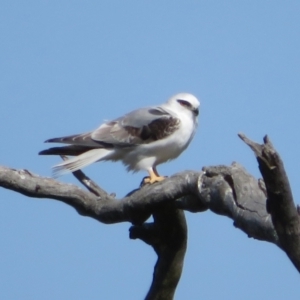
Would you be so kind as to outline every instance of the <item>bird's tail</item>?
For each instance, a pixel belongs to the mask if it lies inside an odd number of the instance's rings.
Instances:
[[[113,153],[114,149],[105,149],[101,148],[101,149],[97,148],[99,149],[93,149],[86,152],[77,156],[67,160],[53,167],[53,174],[56,178],[57,177],[70,172],[73,172],[91,164],[98,161],[107,159],[109,155]]]
[[[96,148],[91,146],[73,145],[67,145],[69,146],[57,147],[53,147],[39,152],[39,155],[62,155],[73,156],[77,156],[91,150]]]

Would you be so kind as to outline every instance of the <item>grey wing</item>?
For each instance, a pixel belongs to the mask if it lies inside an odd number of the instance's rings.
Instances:
[[[153,107],[151,108],[144,108],[136,110],[122,117],[102,125],[91,134],[91,138],[93,141],[111,145],[118,147],[125,147],[148,143],[165,138],[173,133],[180,125],[180,120],[161,107]]]

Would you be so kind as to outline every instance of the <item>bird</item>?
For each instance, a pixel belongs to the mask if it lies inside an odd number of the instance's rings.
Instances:
[[[49,143],[60,143],[67,144],[66,146],[54,147],[39,152],[40,155],[58,155],[75,156],[58,164],[53,167],[53,173],[55,177],[81,169],[95,162],[102,161],[121,161],[127,167],[127,171],[131,171],[136,172],[142,170],[147,171],[150,176],[144,177],[144,184],[148,183],[152,184],[164,180],[165,176],[160,176],[157,170],[158,165],[176,158],[188,147],[195,134],[198,123],[198,118],[200,103],[198,99],[193,95],[189,93],[180,93],[173,96],[166,102],[160,105],[141,108],[128,113],[114,120],[105,122],[95,130],[81,134],[49,139],[44,142]]]

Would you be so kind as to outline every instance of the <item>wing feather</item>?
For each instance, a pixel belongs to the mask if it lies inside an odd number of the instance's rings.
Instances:
[[[91,137],[93,141],[108,143],[118,147],[126,147],[149,143],[161,139],[165,138],[177,130],[180,125],[180,120],[162,108],[158,107],[154,108],[146,108],[137,110],[130,113],[121,118],[115,120],[102,125],[92,133]]]
[[[180,125],[180,120],[175,116],[161,107],[152,107],[136,110],[124,116],[109,122],[104,123],[94,131],[80,134],[55,138],[47,140],[46,142],[57,143],[61,143],[92,148],[103,148],[126,147],[130,147],[142,144],[147,144],[157,140],[162,139],[167,137],[177,130]],[[65,152],[76,150],[73,148],[66,148],[62,152],[67,151]],[[56,147],[54,152],[59,152]],[[51,154],[46,152],[40,154]],[[77,150],[84,150],[78,148]]]

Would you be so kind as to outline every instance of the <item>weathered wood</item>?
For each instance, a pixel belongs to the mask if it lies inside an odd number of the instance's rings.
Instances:
[[[245,232],[248,236],[259,240],[271,242],[277,245],[285,251],[298,270],[300,270],[300,224],[298,211],[294,204],[292,194],[282,161],[266,136],[263,146],[253,142],[242,135],[239,136],[249,145],[256,155],[264,180],[257,180],[240,165],[234,162],[231,166],[215,166],[203,168],[203,172],[189,171],[181,172],[170,177],[161,182],[137,188],[122,199],[117,199],[102,189],[81,171],[74,172],[74,176],[89,190],[83,190],[75,185],[62,183],[51,178],[44,178],[25,170],[16,170],[0,166],[0,186],[23,194],[29,197],[54,199],[65,203],[73,207],[82,215],[88,216],[106,224],[122,222],[129,222],[133,224],[130,230],[130,237],[140,239],[152,246],[157,254],[158,258],[154,271],[152,284],[148,293],[146,299],[172,299],[180,278],[186,249],[187,229],[183,209],[194,213],[203,212],[208,209],[217,214],[226,216],[232,219],[234,226]],[[152,215],[155,223],[143,223]]]
[[[271,242],[277,244],[277,237],[265,205],[266,197],[259,183],[254,177],[247,173],[243,167],[237,164],[228,166],[207,167],[204,172],[187,171],[176,174],[159,183],[148,185],[136,190],[122,199],[117,199],[99,189],[100,196],[84,190],[75,185],[62,183],[51,178],[44,178],[33,174],[25,170],[16,170],[0,166],[0,186],[16,191],[30,197],[39,198],[48,198],[61,201],[73,207],[81,214],[95,219],[106,224],[122,222],[130,222],[134,224],[142,224],[153,212],[158,204],[175,201],[177,208],[193,212],[201,212],[209,209],[214,212],[229,217],[234,220],[234,225],[242,230],[250,237]]]
[[[239,134],[239,137],[253,150],[258,162],[260,171],[263,177],[266,186],[266,190],[268,198],[267,203],[267,210],[271,215],[273,224],[277,233],[279,241],[278,245],[285,251],[299,272],[300,272],[300,219],[297,208],[294,203],[292,193],[287,175],[282,161],[279,155],[273,146],[268,136],[264,136],[264,144],[259,144],[254,142],[249,139],[243,134]]]
[[[170,202],[159,206],[153,214],[154,222],[131,227],[130,232],[130,237],[134,239],[138,238],[142,240],[153,247],[158,257],[154,270],[153,279],[150,289],[145,299],[148,300],[172,300],[174,296],[177,286],[181,276],[187,244],[187,226],[183,210],[177,209],[174,203]]]

